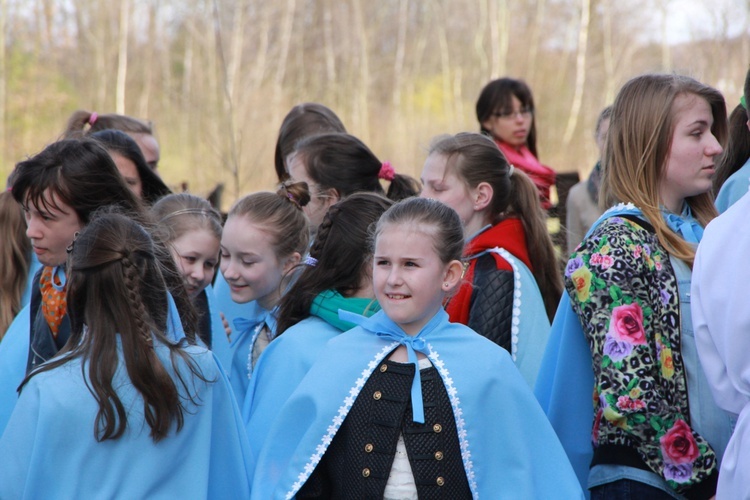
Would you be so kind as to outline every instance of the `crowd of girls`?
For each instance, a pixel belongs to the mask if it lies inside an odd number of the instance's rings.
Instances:
[[[580,213],[582,233],[571,236],[570,257],[561,263],[545,226],[555,172],[538,161],[534,99],[526,83],[505,77],[488,83],[475,106],[480,132],[435,137],[426,153],[420,183],[380,159],[325,106],[309,102],[293,107],[281,124],[274,157],[279,189],[243,196],[223,218],[207,201],[188,193],[172,194],[155,171],[160,149],[149,124],[129,117],[76,111],[63,138],[18,164],[0,201],[4,258],[16,272],[1,272],[0,322],[0,498],[37,498],[67,496],[225,498],[750,498],[747,451],[750,429],[744,334],[750,323],[737,290],[750,279],[740,263],[750,240],[735,237],[746,213],[747,111],[750,71],[742,102],[729,121],[721,93],[687,76],[649,74],[628,80],[596,124],[602,157],[580,191],[599,219]],[[730,208],[718,220],[712,192],[721,187]]]

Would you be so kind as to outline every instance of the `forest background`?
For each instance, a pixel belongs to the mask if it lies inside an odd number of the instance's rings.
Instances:
[[[618,88],[630,77],[647,72],[673,72],[688,74],[723,91],[729,112],[738,104],[750,58],[750,0],[374,0],[0,0],[0,143],[0,174],[7,175],[16,163],[59,138],[71,113],[76,109],[123,113],[153,121],[162,152],[159,172],[169,185],[205,196],[219,183],[225,183],[224,208],[241,194],[274,188],[273,153],[279,125],[287,111],[296,103],[312,101],[328,105],[340,116],[348,131],[366,142],[381,160],[390,160],[398,171],[418,177],[431,139],[437,134],[479,130],[473,108],[482,86],[494,77],[509,76],[526,80],[534,90],[540,159],[558,171],[587,174],[597,157],[592,134],[598,112],[613,100]]]

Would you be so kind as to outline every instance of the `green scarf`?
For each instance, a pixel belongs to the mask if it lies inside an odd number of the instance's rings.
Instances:
[[[320,318],[326,322],[342,331],[346,331],[357,326],[350,322],[339,319],[338,313],[339,309],[369,317],[379,311],[380,307],[375,299],[353,297],[349,298],[343,296],[335,290],[326,290],[315,297],[310,309],[311,314]]]

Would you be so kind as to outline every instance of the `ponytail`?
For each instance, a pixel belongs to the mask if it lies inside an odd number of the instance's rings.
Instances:
[[[507,211],[500,217],[517,216],[523,224],[532,271],[540,290],[550,322],[554,316],[562,293],[563,285],[553,244],[546,225],[546,218],[539,202],[538,192],[534,184],[526,174],[518,169],[512,169],[510,177],[511,187],[509,194]]]

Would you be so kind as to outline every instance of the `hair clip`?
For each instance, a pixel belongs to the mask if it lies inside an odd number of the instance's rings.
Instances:
[[[93,126],[96,122],[98,118],[98,113],[94,112],[92,112],[88,120],[88,124],[91,126]]]
[[[318,264],[318,259],[308,255],[303,261],[303,265],[304,264],[308,266],[314,267]]]
[[[511,164],[509,167],[508,173],[508,177],[511,177],[513,174],[515,169],[514,165]]]

